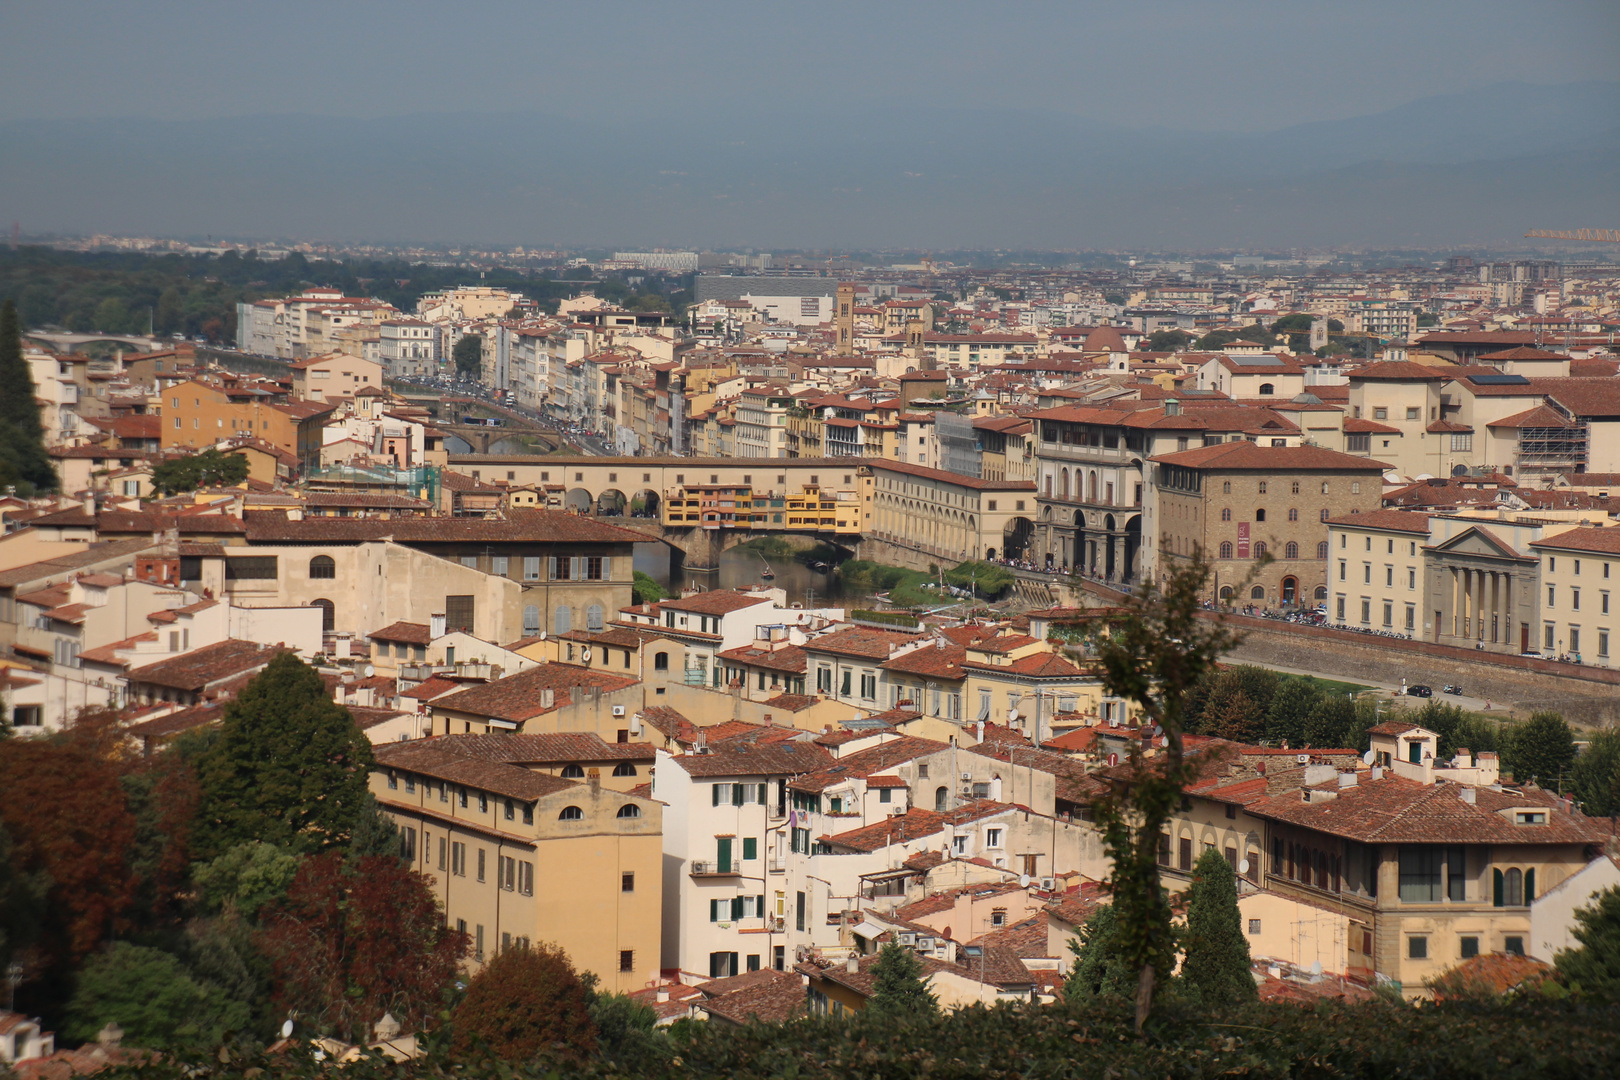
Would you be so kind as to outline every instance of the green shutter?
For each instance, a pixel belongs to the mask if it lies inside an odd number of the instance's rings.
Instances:
[[[742,857],[744,861],[753,860],[757,858],[757,839],[753,837],[745,837],[742,842]]]
[[[1533,869],[1526,869],[1524,873],[1524,902],[1526,906],[1530,905],[1533,901],[1535,897],[1535,870]]]
[[[711,786],[712,794],[712,805],[716,806],[720,805],[720,784],[716,783]]]
[[[1495,907],[1501,907],[1505,906],[1504,901],[1505,897],[1504,888],[1504,877],[1503,872],[1499,869],[1493,870],[1493,899]]]
[[[721,901],[711,898],[709,902],[709,918],[711,922],[715,922],[720,921],[717,906]]]
[[[717,871],[721,873],[729,873],[732,869],[731,855],[732,849],[732,838],[717,838]]]
[[[732,784],[732,803],[735,807],[744,805],[745,786],[740,783]]]
[[[760,783],[758,786],[758,803],[763,806],[767,804],[768,800],[768,787],[766,783]]]
[[[732,897],[731,904],[731,921],[739,921],[743,916],[743,909],[744,901],[743,897]]]
[[[756,915],[762,917],[765,915],[766,911],[764,904],[765,895],[761,894],[756,897]]]

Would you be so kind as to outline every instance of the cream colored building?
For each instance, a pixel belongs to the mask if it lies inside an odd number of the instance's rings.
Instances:
[[[1615,626],[1615,595],[1620,592],[1620,528],[1583,527],[1556,533],[1528,545],[1539,560],[1540,625],[1538,629],[1540,650],[1548,655],[1571,654],[1582,663],[1604,667],[1617,667],[1612,631]]]
[[[470,966],[476,969],[495,953],[520,943],[556,942],[580,970],[597,974],[603,992],[627,993],[656,981],[660,966],[660,916],[662,904],[662,803],[613,789],[595,775],[582,780],[566,779],[502,760],[453,737],[427,744],[417,741],[378,746],[370,789],[401,832],[403,851],[413,868],[427,876],[449,924],[470,937]]]
[[[383,367],[379,362],[343,352],[334,352],[308,359],[291,365],[294,398],[325,402],[341,398],[352,398],[357,391],[365,387],[381,390],[383,379]]]

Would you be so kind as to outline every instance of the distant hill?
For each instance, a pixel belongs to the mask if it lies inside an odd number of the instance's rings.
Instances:
[[[131,119],[0,123],[2,214],[36,230],[583,245],[1046,247],[1404,246],[1499,243],[1532,228],[1620,225],[1620,83],[1588,82],[1549,87],[1504,82],[1475,92],[1424,99],[1379,114],[1242,135],[1125,129],[1040,110],[927,113],[876,110],[856,116],[807,109],[792,116],[734,114],[631,125],[591,123],[531,113],[337,120],[322,117],[264,116],[188,122]]]

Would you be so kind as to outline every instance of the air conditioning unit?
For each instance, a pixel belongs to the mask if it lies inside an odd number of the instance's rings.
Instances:
[[[691,864],[691,874],[706,874],[710,872],[711,863],[707,861],[693,861]]]
[[[1040,879],[1040,888],[1045,891],[1052,891],[1055,887],[1055,879],[1051,877],[1045,877]]]
[[[1296,764],[1308,764],[1310,757],[1308,754],[1301,753],[1296,755]]]
[[[615,717],[621,717],[625,716],[626,712],[625,706],[621,705],[614,705],[612,708],[612,715]]]
[[[968,772],[964,772],[960,774],[960,779],[963,781],[968,781],[972,779],[972,774]]]

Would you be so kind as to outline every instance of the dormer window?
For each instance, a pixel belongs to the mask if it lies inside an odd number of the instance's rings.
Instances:
[[[1519,825],[1544,825],[1548,823],[1548,816],[1546,811],[1514,811],[1514,824]]]

